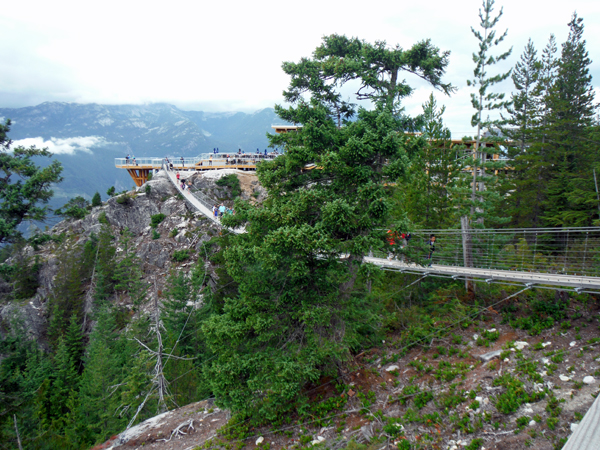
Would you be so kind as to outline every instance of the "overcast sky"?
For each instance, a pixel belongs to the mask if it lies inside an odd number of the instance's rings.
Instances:
[[[460,89],[450,98],[437,93],[438,102],[447,106],[445,118],[454,135],[470,134],[471,109],[466,81],[473,72],[472,54],[478,45],[469,28],[477,25],[481,0],[376,1],[349,1],[307,0],[296,2],[258,0],[252,1],[112,1],[19,0],[4,3],[0,11],[0,107],[23,107],[50,101],[111,104],[169,102],[183,109],[211,111],[253,111],[282,102],[281,93],[289,81],[280,68],[282,61],[296,61],[311,54],[323,36],[335,33],[358,37],[369,41],[382,40],[408,48],[417,41],[428,38],[441,49],[452,51],[446,79]],[[504,14],[497,27],[500,32],[508,28],[508,36],[501,49],[514,48],[507,69],[517,61],[530,36],[541,53],[551,33],[555,34],[559,45],[567,38],[567,24],[575,10],[584,19],[587,48],[593,61],[591,70],[596,84],[600,78],[600,0],[505,0],[496,2],[496,9],[504,8]],[[405,103],[408,113],[417,113],[432,89],[416,81],[417,92]],[[510,92],[508,83],[503,89]]]

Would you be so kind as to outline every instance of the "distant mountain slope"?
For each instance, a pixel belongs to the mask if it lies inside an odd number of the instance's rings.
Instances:
[[[9,137],[14,141],[26,139],[25,145],[47,146],[63,164],[65,180],[57,189],[57,199],[54,203],[62,204],[70,197],[81,195],[89,198],[97,191],[104,195],[109,186],[115,185],[119,190],[132,187],[133,183],[127,172],[114,168],[114,157],[123,157],[128,153],[137,157],[152,156],[194,156],[200,153],[210,152],[217,146],[221,153],[236,151],[240,148],[246,151],[264,150],[268,144],[266,133],[272,132],[271,125],[280,122],[271,107],[249,114],[239,112],[231,113],[213,113],[198,111],[183,111],[172,105],[166,104],[132,105],[109,105],[48,102],[33,107],[17,108],[0,108],[0,117],[12,119],[13,125]]]

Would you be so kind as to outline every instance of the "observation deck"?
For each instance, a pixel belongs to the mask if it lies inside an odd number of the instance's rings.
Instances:
[[[234,169],[246,171],[255,171],[258,163],[264,161],[269,161],[274,159],[281,154],[277,153],[245,154],[221,154],[205,153],[196,157],[168,160],[174,170],[197,171],[204,171],[224,169]],[[167,158],[147,157],[141,158],[115,158],[115,167],[121,169],[126,169],[138,187],[142,186],[148,179],[148,176],[151,171],[161,169],[167,162]]]

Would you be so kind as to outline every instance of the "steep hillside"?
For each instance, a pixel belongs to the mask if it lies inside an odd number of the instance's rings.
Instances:
[[[444,328],[443,337],[408,335],[403,332],[388,334],[382,346],[360,354],[342,369],[339,377],[324,379],[307,389],[313,402],[307,414],[298,414],[272,426],[251,427],[247,421],[228,423],[229,414],[216,408],[212,400],[199,402],[151,419],[115,437],[98,448],[121,450],[143,447],[155,450],[253,448],[274,450],[295,448],[352,449],[398,448],[402,450],[419,449],[470,450],[557,449],[562,447],[599,393],[600,367],[600,341],[597,330],[599,309],[596,305],[587,317],[573,312],[573,319],[534,336],[505,323],[507,314],[487,313],[478,320],[465,322]],[[418,344],[410,347],[406,345],[406,338],[417,340]],[[572,303],[574,311],[583,305]]]

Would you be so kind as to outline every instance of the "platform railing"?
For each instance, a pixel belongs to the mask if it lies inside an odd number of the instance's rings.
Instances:
[[[174,170],[185,168],[219,166],[237,166],[254,165],[259,162],[267,160],[272,160],[281,154],[270,153],[266,155],[262,154],[221,154],[204,153],[194,157],[182,158],[168,158],[169,163],[173,165]],[[115,167],[129,167],[134,168],[137,166],[151,167],[157,169],[161,168],[162,164],[166,162],[166,158],[147,157],[137,158],[115,158]]]

